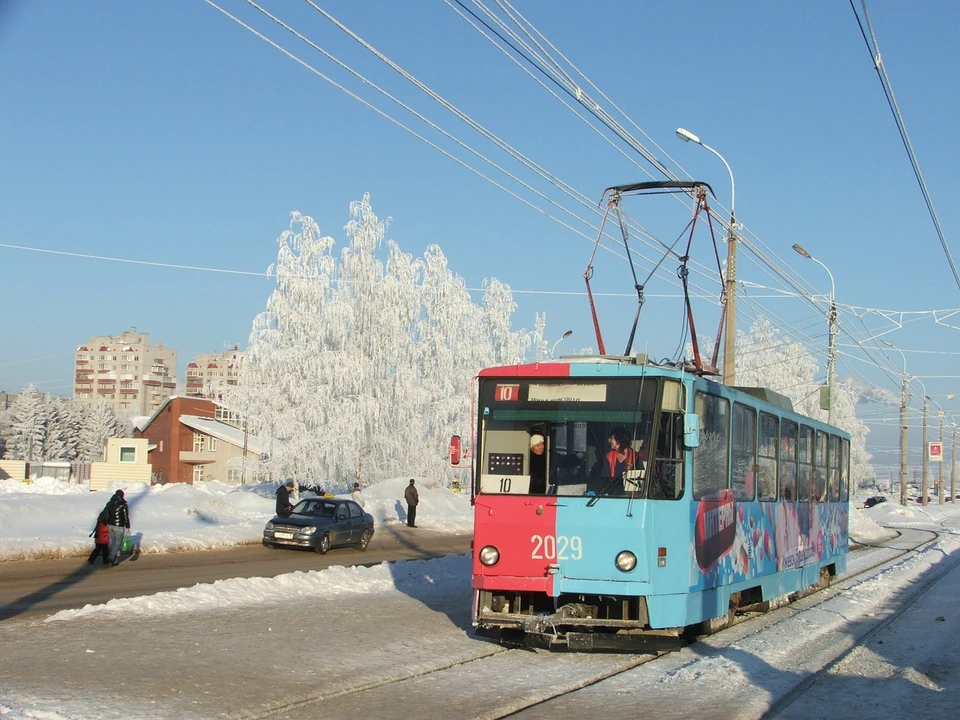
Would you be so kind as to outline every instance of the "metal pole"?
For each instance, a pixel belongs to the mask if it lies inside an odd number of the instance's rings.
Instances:
[[[901,430],[900,437],[900,477],[901,481],[900,494],[900,501],[901,505],[907,505],[907,497],[908,465],[907,461],[908,441],[908,428],[907,424],[908,402],[907,376],[905,371],[902,377],[902,393],[900,415]]]
[[[953,437],[951,459],[951,502],[956,502],[957,497],[956,488],[956,469],[957,459],[956,455],[957,449],[957,425],[954,423],[953,433]]]
[[[903,352],[886,339],[882,339],[883,344],[896,350],[901,356],[903,364],[902,377],[902,389],[900,415],[901,432],[900,437],[900,473],[901,477],[900,498],[901,505],[907,505],[908,465],[907,459],[908,447],[908,436],[907,415],[909,398],[908,391],[908,376],[906,370],[906,360]]]
[[[735,386],[735,356],[736,308],[736,246],[737,242],[735,213],[731,210],[730,224],[728,233],[726,295],[725,303],[724,354],[723,379],[724,385]],[[733,177],[731,172],[731,183],[733,183]]]
[[[835,300],[835,282],[831,271],[823,262],[814,257],[799,244],[793,244],[793,249],[799,254],[808,259],[812,260],[823,268],[827,273],[831,282],[830,305],[828,313],[828,357],[827,380],[827,399],[828,423],[834,424],[835,370],[835,357],[837,326],[837,312]],[[884,340],[887,345],[891,344]]]
[[[924,396],[922,414],[922,476],[921,480],[922,498],[922,506],[928,506],[928,496],[927,498],[929,484],[928,471],[928,447],[927,424],[927,400],[924,387]]]
[[[835,301],[831,297],[831,307],[829,317],[828,366],[828,423],[833,425],[835,417],[834,405],[835,391],[835,369],[836,361],[835,354],[836,350],[837,318],[837,313]]]
[[[943,442],[943,413],[942,409],[939,409],[939,440],[941,448],[940,460],[938,470],[938,504],[942,505],[944,501],[943,474],[943,456],[942,452]]]

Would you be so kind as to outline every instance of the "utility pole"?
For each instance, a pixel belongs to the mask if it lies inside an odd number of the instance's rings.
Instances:
[[[908,409],[908,398],[907,377],[905,372],[902,377],[902,392],[900,414],[901,431],[900,436],[900,475],[901,479],[900,496],[900,502],[904,507],[907,503],[907,482],[908,466],[907,461],[908,439],[907,413]]]
[[[940,462],[938,469],[938,503],[943,506],[944,500],[944,489],[943,482],[944,478],[943,467],[943,456],[942,452],[943,442],[943,418],[944,414],[941,408],[939,411],[939,440],[941,448]]]
[[[900,419],[901,428],[900,439],[900,473],[901,477],[900,496],[900,503],[905,506],[907,502],[908,468],[907,458],[908,446],[908,439],[907,414],[909,397],[908,392],[908,378],[906,370],[906,360],[903,352],[886,339],[882,339],[882,343],[896,350],[901,356],[903,363],[902,373]]]
[[[735,342],[736,320],[736,253],[737,241],[735,203],[735,184],[733,172],[728,162],[717,150],[702,142],[698,136],[683,128],[677,128],[676,133],[677,137],[684,142],[692,142],[703,147],[720,159],[728,171],[731,184],[731,203],[727,242],[727,268],[724,296],[724,341],[722,381],[725,386],[735,386]]]
[[[957,425],[954,423],[953,433],[953,437],[951,459],[951,502],[956,502],[957,497],[956,488],[956,470],[957,458],[956,454],[957,450]]]
[[[927,422],[927,400],[924,387],[924,395],[922,413],[922,457],[921,498],[923,507],[928,505],[928,490],[929,486],[928,467],[928,454],[929,450],[928,445]]]

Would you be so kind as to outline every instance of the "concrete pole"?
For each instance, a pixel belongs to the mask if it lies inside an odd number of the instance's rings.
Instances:
[[[953,430],[953,437],[951,459],[951,502],[956,502],[957,495],[956,488],[956,470],[957,458],[956,454],[957,450],[957,426],[955,423]]]
[[[943,486],[944,474],[943,470],[944,460],[942,451],[943,443],[943,417],[942,410],[940,410],[939,423],[939,439],[941,450],[940,460],[938,470],[938,502],[941,506],[944,502],[944,484]]]
[[[905,506],[907,504],[908,464],[907,460],[908,440],[908,428],[907,423],[908,401],[907,375],[904,373],[902,377],[902,393],[900,415],[901,428],[900,439],[900,503]]]
[[[929,479],[928,472],[929,468],[928,455],[927,415],[927,399],[924,393],[922,413],[922,475],[921,479],[922,505],[924,506],[928,505],[928,497]]]

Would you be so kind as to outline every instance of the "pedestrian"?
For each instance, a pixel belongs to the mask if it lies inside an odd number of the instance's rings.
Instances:
[[[292,514],[293,506],[290,500],[290,494],[294,487],[294,483],[293,479],[287,479],[277,490],[276,514],[282,517],[287,517]]]
[[[114,566],[119,564],[119,557],[125,537],[129,531],[130,525],[128,504],[125,499],[123,490],[117,490],[107,505],[106,509],[107,517],[107,525],[109,536],[109,561]]]
[[[357,482],[355,482],[351,493],[351,497],[361,508],[365,508],[365,503],[361,491],[360,484]]]
[[[419,501],[418,492],[415,486],[415,480],[411,477],[409,484],[405,490],[404,495],[407,505],[407,523],[408,527],[417,527],[415,523],[417,506]]]
[[[101,512],[97,519],[96,526],[90,537],[94,537],[95,541],[95,547],[88,559],[88,563],[92,565],[98,555],[102,555],[102,561],[104,565],[109,565],[109,560],[108,562],[110,537],[107,522],[107,511],[105,507]]]

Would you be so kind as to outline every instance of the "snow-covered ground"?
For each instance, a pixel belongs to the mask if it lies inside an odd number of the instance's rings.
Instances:
[[[82,555],[92,550],[92,540],[88,537],[99,513],[116,489],[123,489],[130,510],[131,535],[145,553],[211,549],[246,543],[260,543],[265,523],[274,516],[277,484],[234,486],[211,482],[194,485],[174,484],[148,486],[138,483],[118,483],[105,490],[90,492],[86,485],[70,484],[41,477],[37,482],[27,484],[13,480],[0,480],[0,560]],[[472,530],[472,514],[468,493],[456,493],[416,476],[419,499],[417,525],[436,531],[462,533]],[[379,482],[362,490],[366,511],[373,515],[376,526],[406,520],[406,509],[403,494],[411,475]]]
[[[322,605],[331,623],[348,634],[364,635],[371,612],[406,616],[417,643],[404,643],[405,663],[412,666],[475,654],[478,643],[464,628],[464,611],[470,595],[469,557],[455,556],[441,559],[291,573],[274,578],[231,579],[141,598],[116,599],[102,605],[62,611],[46,619],[30,640],[20,634],[16,623],[2,624],[3,647],[28,658],[39,633],[68,647],[85,623],[107,620],[115,631],[133,635],[161,626],[173,635],[189,622],[192,633],[224,637],[223,609],[253,625],[269,623],[269,638],[284,624],[290,633],[303,633],[303,627],[278,621],[277,603]],[[593,687],[591,694],[610,692],[602,701],[636,708],[638,686],[669,696],[707,687],[721,708],[744,707],[737,698],[752,697],[753,712],[722,712],[714,717],[756,717],[791,677],[805,677],[828,662],[808,649],[858,637],[850,628],[877,625],[897,601],[960,552],[960,505],[901,506],[891,501],[866,510],[857,509],[866,494],[851,503],[851,536],[861,543],[873,543],[893,535],[881,526],[932,529],[944,536],[923,552],[888,569],[869,582],[842,590],[827,608],[798,609],[777,626],[783,637],[745,632],[734,648],[713,652],[709,643],[698,643],[661,661]],[[943,717],[943,701],[955,687],[956,672],[933,672],[934,667],[960,667],[952,638],[958,629],[955,604],[936,592],[909,611],[915,616],[880,630],[870,641],[882,640],[882,652],[856,651],[818,684],[849,695],[843,714],[856,720],[875,717],[878,707],[903,707],[905,692],[913,718]],[[212,483],[198,486],[123,486],[131,507],[132,529],[145,553],[208,548],[259,541],[264,523],[273,515],[274,486],[233,487]],[[45,480],[29,485],[0,481],[0,544],[6,559],[86,554],[93,547],[88,535],[95,517],[114,489],[92,493],[83,488]],[[119,697],[114,702],[98,691],[94,672],[90,694],[40,692],[28,675],[14,681],[0,674],[0,716],[5,720],[77,720],[90,717],[173,717],[158,706],[147,713]],[[421,501],[416,522],[423,527],[454,532],[470,531],[472,519],[469,497],[417,478]],[[399,477],[363,488],[366,505],[379,524],[401,522],[405,508],[401,495],[410,477]],[[855,677],[862,694],[849,693],[842,680]],[[84,655],[64,660],[64,673],[84,662]],[[559,709],[549,704],[528,716],[547,717]],[[959,590],[956,571],[942,585]],[[917,660],[918,647],[936,654]],[[809,717],[824,717],[832,701]],[[437,612],[455,621],[436,624]],[[585,717],[571,707],[566,717]],[[795,645],[797,637],[807,637],[807,646]],[[558,657],[549,666],[573,661]],[[805,630],[789,632],[790,622]]]

